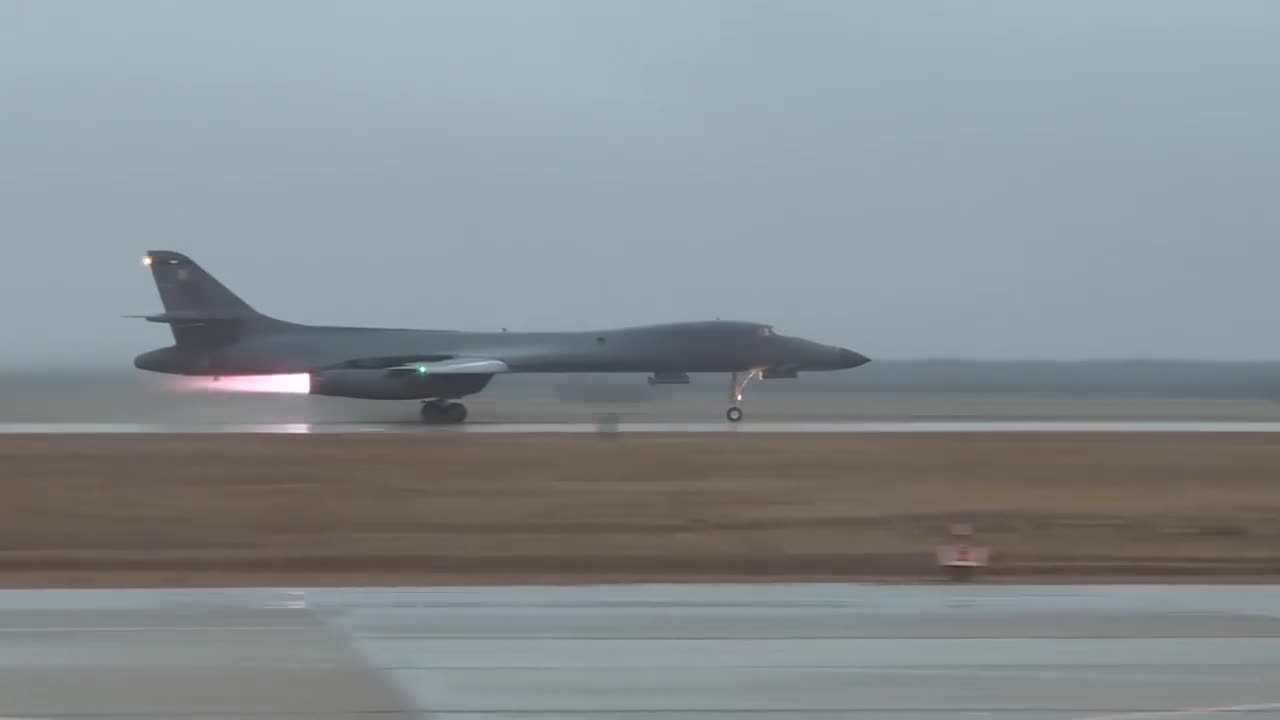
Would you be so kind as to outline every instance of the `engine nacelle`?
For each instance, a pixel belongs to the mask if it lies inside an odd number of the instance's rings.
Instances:
[[[657,372],[648,378],[648,384],[653,385],[682,384],[690,384],[690,379],[687,373],[679,372]]]
[[[762,379],[794,379],[798,377],[798,370],[794,367],[772,367],[763,369],[761,375]]]
[[[310,394],[328,396],[365,399],[402,400],[416,399],[457,398],[479,392],[492,380],[492,374],[421,374],[413,373],[391,374],[382,369],[335,369],[311,373]]]

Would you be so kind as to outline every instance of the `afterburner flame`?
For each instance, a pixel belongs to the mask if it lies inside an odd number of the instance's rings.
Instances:
[[[310,375],[304,374],[247,376],[236,376],[216,378],[208,377],[194,377],[184,378],[184,389],[193,391],[243,393],[308,394],[310,390]]]

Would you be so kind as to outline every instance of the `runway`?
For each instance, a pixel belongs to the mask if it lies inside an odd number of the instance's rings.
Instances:
[[[497,423],[471,422],[455,426],[429,426],[414,422],[395,423],[377,422],[251,423],[140,423],[84,422],[0,423],[0,434],[131,434],[232,433],[305,434],[343,433],[476,433],[480,434],[637,432],[644,433],[979,433],[1006,432],[1162,432],[1271,433],[1280,432],[1280,422],[1257,421],[873,421],[793,422],[768,421],[743,423],[715,422],[622,422],[615,425],[598,423]]]
[[[1280,718],[1280,587],[1201,587],[869,586],[835,585],[674,585],[541,588],[4,591],[0,599],[0,718],[399,718],[472,719],[765,718],[935,720],[958,718],[1016,718],[1020,720],[1154,720],[1158,718]]]

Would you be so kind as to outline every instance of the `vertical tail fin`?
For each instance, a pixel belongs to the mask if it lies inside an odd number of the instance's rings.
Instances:
[[[166,313],[220,316],[226,315],[243,316],[257,315],[255,310],[192,260],[181,253],[163,250],[151,250],[143,260],[150,268]]]
[[[176,344],[183,346],[208,346],[232,340],[265,326],[283,324],[258,312],[187,256],[177,252],[165,250],[153,250],[148,252],[143,261],[151,270],[164,310],[161,316],[147,316],[148,320],[170,323]]]

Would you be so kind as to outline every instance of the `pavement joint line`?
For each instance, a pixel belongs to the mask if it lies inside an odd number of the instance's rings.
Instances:
[[[1083,716],[1075,720],[1159,720],[1169,718],[1178,718],[1209,714],[1210,715],[1241,714],[1280,710],[1280,702],[1208,707],[1200,707],[1154,711],[1142,711],[1129,713]]]

